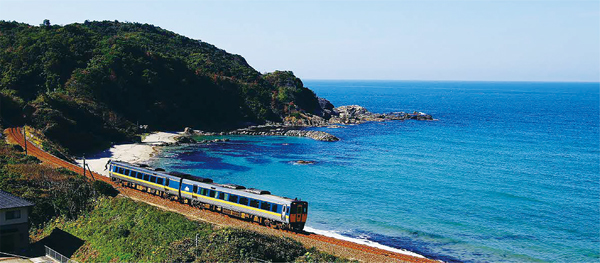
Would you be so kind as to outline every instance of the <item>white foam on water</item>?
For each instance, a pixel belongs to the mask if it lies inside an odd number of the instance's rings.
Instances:
[[[365,238],[354,238],[346,236],[340,234],[336,231],[331,231],[315,229],[310,227],[305,227],[304,229],[305,231],[333,238],[347,241],[355,243],[369,246],[401,254],[422,258],[426,258],[424,256],[407,250],[399,249],[383,245],[373,241],[371,241]]]

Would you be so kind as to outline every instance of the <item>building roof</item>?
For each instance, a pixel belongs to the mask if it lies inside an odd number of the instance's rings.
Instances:
[[[0,190],[0,209],[6,209],[24,207],[29,207],[34,205],[33,203],[21,198],[17,197],[2,190]]]

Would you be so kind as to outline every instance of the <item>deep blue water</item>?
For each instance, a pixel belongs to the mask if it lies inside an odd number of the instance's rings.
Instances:
[[[309,201],[309,217],[307,225],[311,228],[336,232],[347,236],[371,240],[392,247],[403,248],[444,261],[495,262],[551,261],[556,262],[600,262],[600,186],[599,83],[453,82],[363,81],[305,81],[305,85],[337,106],[353,104],[361,105],[373,112],[420,111],[432,114],[438,121],[415,121],[370,123],[334,129],[320,128],[341,138],[340,142],[320,142],[304,138],[233,136],[230,142],[174,148],[164,152],[153,162],[168,169],[186,171],[196,175],[213,178],[215,182],[232,183],[269,190],[275,194]],[[294,160],[314,160],[314,165],[292,165]]]

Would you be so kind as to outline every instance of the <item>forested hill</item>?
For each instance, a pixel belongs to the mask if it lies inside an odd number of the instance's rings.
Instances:
[[[317,97],[290,72],[284,71],[262,74],[251,67],[242,56],[231,54],[205,42],[188,38],[152,25],[114,21],[90,22],[62,26],[52,25],[47,21],[38,26],[14,22],[0,21],[0,109],[1,125],[8,126],[27,124],[39,129],[50,139],[65,147],[72,154],[101,149],[113,143],[133,140],[139,131],[137,124],[147,124],[151,130],[182,130],[185,126],[209,130],[234,128],[254,123],[258,124],[267,121],[279,121],[286,116],[299,113],[322,114]]]

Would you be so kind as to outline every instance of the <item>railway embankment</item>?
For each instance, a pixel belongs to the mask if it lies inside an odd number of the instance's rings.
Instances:
[[[348,261],[303,245],[296,240],[286,237],[265,234],[255,231],[211,223],[206,220],[198,220],[197,216],[183,211],[182,207],[174,208],[167,202],[159,205],[160,198],[130,189],[118,188],[118,192],[111,184],[105,182],[106,177],[97,174],[93,176],[87,171],[88,178],[71,170],[75,166],[68,166],[29,143],[27,149],[28,155],[24,151],[25,144],[17,130],[9,130],[9,140],[20,144],[11,145],[0,140],[0,188],[36,203],[29,216],[32,227],[30,234],[32,244],[29,250],[18,252],[29,257],[39,256],[36,249],[42,245],[62,247],[55,242],[62,242],[53,234],[59,229],[83,241],[70,257],[80,262],[169,262],[224,261],[231,262],[264,260],[280,262],[327,261]],[[41,157],[47,165],[40,165],[41,161],[36,156]]]
[[[227,231],[253,231],[258,234],[290,239],[301,243],[305,253],[295,258],[294,261],[325,261],[342,260],[341,258],[353,259],[366,262],[435,262],[429,259],[402,254],[351,242],[332,238],[311,233],[297,233],[278,230],[232,218],[210,211],[197,209],[187,205],[174,202],[129,188],[123,188],[113,185],[120,193],[121,198],[128,198],[135,201],[148,204],[163,211],[174,212],[194,221],[210,223],[212,229],[231,229]],[[63,168],[82,175],[83,169],[77,165],[65,161],[41,150],[31,143],[27,142],[29,154],[36,157],[41,161],[50,166]],[[227,251],[246,251],[244,247],[219,247],[213,244],[217,240],[228,237],[213,231],[212,239],[208,238],[204,241],[205,246],[213,247],[218,250]],[[13,128],[6,131],[7,139],[22,146],[26,144],[19,129]],[[62,223],[55,225],[60,227],[73,226],[79,227],[83,224],[92,222],[89,217],[85,222],[85,217],[80,220],[78,216],[75,222]],[[133,235],[131,229],[124,227],[112,227],[105,231],[121,231],[121,238],[127,238]],[[93,244],[89,243],[82,248],[82,253],[96,255],[102,252],[95,248]],[[87,172],[90,178],[110,183],[108,178],[99,174]],[[135,253],[122,257],[119,261],[138,261],[140,255]],[[189,249],[189,242],[180,240],[177,244],[169,243],[175,248]],[[264,259],[254,257],[249,254],[239,254],[243,256],[233,261]],[[149,253],[163,253],[168,249],[161,246],[161,249],[149,250],[143,250]],[[284,252],[286,248],[279,248],[274,251]],[[285,246],[293,246],[293,243],[286,243],[282,241]],[[139,204],[129,203],[128,206],[139,206]],[[82,255],[82,259],[92,259]],[[135,216],[128,219],[136,221]],[[42,233],[49,230],[41,229]],[[151,149],[152,145],[145,145]],[[240,229],[231,230],[232,227]],[[253,239],[247,239],[251,243]],[[336,255],[337,259],[330,255]],[[160,143],[158,140],[153,143]]]

